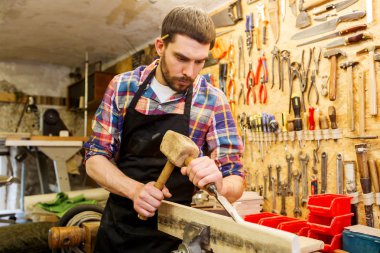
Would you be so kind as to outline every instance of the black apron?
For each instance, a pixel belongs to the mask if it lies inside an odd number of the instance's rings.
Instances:
[[[144,115],[135,110],[135,106],[153,77],[155,71],[152,71],[140,87],[128,107],[124,121],[121,143],[117,165],[120,170],[129,177],[143,183],[147,183],[151,181],[156,181],[166,162],[166,158],[160,151],[160,144],[164,134],[169,129],[187,136],[189,135],[189,129],[190,113],[192,97],[192,85],[188,90],[185,106],[184,114]],[[168,253],[178,248],[180,240],[157,230],[157,214],[145,221],[139,219],[136,212],[133,207],[133,201],[115,194],[111,193],[107,202],[102,218],[97,236],[95,252],[104,253],[132,252],[146,253],[150,252],[161,253]],[[167,200],[186,205],[190,205],[194,187],[187,177],[182,175],[179,168],[175,168],[166,185],[173,196]]]

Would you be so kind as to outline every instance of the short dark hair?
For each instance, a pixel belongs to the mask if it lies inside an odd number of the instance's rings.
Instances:
[[[206,12],[200,9],[194,7],[186,6],[180,6],[173,9],[167,14],[162,23],[162,27],[161,34],[162,37],[168,37],[164,40],[166,44],[167,43],[172,42],[176,34],[185,35],[197,41],[202,44],[210,44],[210,49],[212,49],[214,45],[215,41],[215,28],[214,24],[212,20]]]

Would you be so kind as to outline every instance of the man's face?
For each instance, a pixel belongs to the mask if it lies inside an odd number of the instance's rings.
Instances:
[[[158,53],[161,57],[159,68],[161,72],[163,80],[158,80],[165,83],[162,84],[167,84],[170,88],[178,92],[184,91],[192,84],[199,73],[201,71],[208,56],[209,48],[209,44],[202,44],[184,35],[176,35],[173,42],[168,43],[166,47],[164,45]]]

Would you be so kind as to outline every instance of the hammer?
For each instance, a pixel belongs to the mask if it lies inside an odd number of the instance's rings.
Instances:
[[[180,167],[186,166],[195,158],[199,156],[199,150],[197,145],[188,137],[170,130],[168,130],[163,137],[160,147],[160,151],[166,156],[168,160],[157,181],[154,186],[157,188],[162,190],[165,184],[173,170],[175,166]],[[217,199],[217,200],[223,207],[231,216],[235,221],[239,223],[244,221],[237,212],[236,210],[229,202],[225,197],[219,194],[214,183],[211,183],[206,186],[206,190]]]
[[[376,46],[377,45],[370,45],[365,48],[357,52],[356,54],[368,53],[369,55],[369,72],[370,84],[369,88],[370,100],[370,115],[375,116],[377,115],[377,107],[376,80],[375,65],[374,61],[376,61],[375,56],[375,50],[380,49],[380,45]]]
[[[327,58],[331,58],[330,72],[329,89],[329,97],[330,101],[335,101],[336,99],[336,86],[337,66],[337,58],[341,55],[346,56],[346,53],[339,49],[333,49],[328,51],[327,50],[324,54],[324,57]]]
[[[353,68],[360,62],[356,61],[346,61],[340,65],[340,68],[343,69],[347,70],[347,81],[348,85],[347,94],[347,119],[348,127],[350,131],[354,131],[355,130],[354,117],[354,108],[353,87]]]

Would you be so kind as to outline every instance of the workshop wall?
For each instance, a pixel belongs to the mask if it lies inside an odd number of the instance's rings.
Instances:
[[[370,136],[378,136],[380,132],[380,116],[371,116],[369,104],[370,95],[369,86],[369,60],[368,53],[356,56],[356,52],[370,45],[380,45],[380,12],[373,11],[374,20],[365,31],[372,33],[374,39],[347,46],[338,47],[346,53],[348,57],[339,57],[337,61],[337,92],[335,101],[330,101],[328,96],[322,96],[321,91],[322,85],[327,81],[330,74],[330,61],[322,56],[327,50],[323,48],[319,65],[319,72],[316,76],[316,85],[319,96],[319,103],[316,104],[314,91],[311,92],[311,100],[309,104],[306,91],[304,95],[307,112],[309,107],[319,108],[320,112],[328,118],[328,106],[334,106],[336,110],[336,119],[339,136],[337,140],[329,139],[320,141],[320,147],[316,153],[320,161],[316,164],[317,174],[313,174],[313,150],[317,149],[317,142],[303,139],[301,148],[296,137],[294,141],[279,141],[268,144],[263,143],[264,151],[262,155],[259,150],[260,141],[250,143],[247,136],[243,160],[247,175],[246,179],[247,189],[259,189],[264,186],[264,177],[268,177],[268,165],[272,166],[272,177],[277,180],[276,169],[277,165],[281,166],[280,177],[280,182],[287,182],[287,166],[286,155],[291,154],[294,158],[292,170],[302,172],[298,156],[300,152],[309,156],[307,181],[308,193],[311,194],[311,178],[317,178],[319,194],[321,189],[321,155],[323,151],[328,155],[327,182],[326,193],[337,193],[337,155],[342,153],[344,161],[356,161],[355,144],[364,143],[369,143],[368,159],[380,160],[380,145],[378,140],[355,140],[344,138],[349,136],[353,137],[361,135]],[[244,104],[243,97],[238,97],[244,85],[243,95],[248,91],[245,85],[249,62],[252,62],[255,75],[260,54],[255,41],[250,56],[247,50],[245,26],[246,16],[253,12],[255,21],[258,16],[257,9],[258,4],[264,3],[267,5],[268,1],[254,1],[253,5],[242,0],[243,20],[234,25],[217,29],[217,33],[232,31],[219,37],[228,49],[231,40],[234,47],[233,61],[235,68],[235,78],[236,88],[231,96],[237,105],[235,115],[238,126],[243,112],[248,116],[266,113],[273,115],[282,129],[281,118],[282,112],[290,118],[294,118],[294,111],[288,116],[289,96],[289,80],[286,64],[284,75],[284,91],[279,90],[279,82],[277,62],[275,62],[275,84],[272,89],[272,56],[271,52],[275,46],[282,50],[288,50],[290,54],[290,61],[301,63],[302,50],[305,50],[305,63],[309,58],[309,50],[315,47],[315,52],[334,39],[326,40],[296,48],[296,44],[320,37],[328,33],[318,35],[301,40],[290,40],[292,36],[300,30],[295,27],[296,19],[287,3],[285,19],[281,18],[280,1],[278,15],[280,33],[278,42],[275,43],[271,22],[267,24],[267,37],[266,45],[262,45],[262,50],[265,54],[269,71],[269,80],[266,85],[268,96],[265,104],[256,103]],[[355,130],[351,132],[348,127],[347,116],[347,92],[348,86],[347,71],[339,68],[340,63],[353,60],[360,61],[353,71],[354,93]],[[359,86],[364,80],[365,86],[365,132],[359,133]],[[264,211],[271,212],[273,208],[272,201],[275,196],[277,204],[275,208],[279,213],[281,209],[281,197],[268,190],[268,180],[266,184]],[[219,78],[219,64],[203,69],[203,74],[212,74],[216,85],[220,85]],[[346,9],[338,12],[338,16],[356,10],[365,10],[365,0],[361,0]],[[286,196],[286,214],[294,218],[295,196]],[[366,23],[365,17],[356,21],[340,23],[337,27],[336,31],[353,26]],[[240,35],[243,39],[244,63],[238,70],[239,54],[239,48],[238,41]],[[360,224],[366,224],[364,208],[362,197],[360,197],[359,210],[359,220]],[[301,96],[300,81],[296,79],[293,84],[293,95]],[[374,203],[373,208],[375,220],[375,227],[379,228],[379,206]],[[380,82],[380,64],[376,63],[377,96],[379,96]],[[317,68],[312,58],[308,76],[308,86],[310,86],[311,72]],[[356,184],[358,192],[362,192],[359,177],[358,166],[356,166]],[[303,206],[301,218],[305,218],[309,211]],[[373,10],[378,10],[380,3],[373,0]],[[229,64],[229,58],[228,54],[219,62]],[[313,20],[314,16],[309,12],[312,18],[312,26],[322,23]],[[300,206],[302,197],[302,178],[299,189],[300,195]],[[259,84],[253,87],[257,97],[259,91]],[[230,81],[229,70],[227,70],[226,86]],[[291,187],[294,192],[294,183],[292,179]],[[266,5],[265,13],[268,20],[267,6]],[[245,132],[241,127],[241,133]],[[332,132],[330,127],[330,138]]]
[[[71,84],[73,80],[69,78],[70,68],[63,66],[48,64],[41,64],[29,62],[6,62],[4,61],[0,63],[0,94],[7,94],[20,94],[20,96],[23,94],[34,96],[43,96],[59,98],[66,98],[67,89],[67,85]],[[83,129],[76,127],[83,124],[83,115],[72,112],[66,110],[66,106],[53,105],[42,105],[37,102],[37,106],[39,110],[39,115],[26,113],[21,123],[19,131],[24,132],[30,132],[36,134],[40,134],[40,117],[46,109],[51,108],[57,109],[62,119],[73,135],[83,135]],[[24,107],[23,103],[6,102],[1,99],[0,104],[0,131],[6,132],[15,130],[20,116]]]

